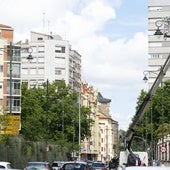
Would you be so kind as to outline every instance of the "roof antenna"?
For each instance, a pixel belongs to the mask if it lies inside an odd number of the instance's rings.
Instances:
[[[43,12],[43,35],[45,32],[45,12]]]

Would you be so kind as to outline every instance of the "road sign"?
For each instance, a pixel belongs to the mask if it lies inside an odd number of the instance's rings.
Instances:
[[[0,133],[3,134],[19,134],[20,126],[20,116],[18,115],[1,115],[0,118]]]
[[[161,152],[164,153],[166,152],[166,147],[164,146],[161,147]]]

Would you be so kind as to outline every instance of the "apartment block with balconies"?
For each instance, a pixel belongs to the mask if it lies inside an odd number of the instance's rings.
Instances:
[[[65,80],[66,84],[72,85],[71,86],[73,90],[80,91],[81,79],[81,55],[76,51],[71,49],[71,46],[68,40],[63,40],[60,36],[56,35],[49,35],[40,33],[32,32],[31,33],[31,37],[30,42],[26,41],[26,42],[21,44],[21,48],[26,48],[31,47],[32,51],[33,60],[30,62],[27,61],[27,57],[26,53],[22,52],[22,80],[23,82],[27,82],[30,87],[38,86],[40,85],[48,79],[49,81],[60,80]]]

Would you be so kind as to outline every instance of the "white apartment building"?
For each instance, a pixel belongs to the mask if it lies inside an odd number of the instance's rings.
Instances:
[[[29,62],[28,61],[27,59],[28,53],[24,52],[22,52],[22,82],[28,82],[29,87],[42,86],[40,85],[48,79],[51,82],[55,80],[65,80],[66,84],[72,85],[71,86],[73,90],[80,90],[81,80],[81,55],[76,51],[71,49],[71,46],[67,40],[63,40],[60,36],[56,35],[50,35],[33,32],[31,32],[31,35],[30,42],[26,42],[21,44],[21,48],[25,49],[27,47],[31,47],[33,60]]]
[[[170,54],[170,4],[170,0],[148,0],[148,32],[149,58],[148,62],[149,70],[153,70],[154,71],[149,73],[149,88],[152,85],[156,77],[159,72],[159,70],[164,63],[166,59]],[[170,159],[170,141],[169,134],[167,137],[163,137],[158,141],[157,146],[157,156],[156,154],[157,159],[165,161],[169,161]],[[164,77],[163,81],[170,79],[170,67]],[[164,34],[162,35],[154,35],[156,30],[157,31],[159,30]],[[162,81],[161,86],[163,86],[163,82]],[[163,35],[168,35],[168,37],[167,37]],[[163,140],[165,144],[165,148],[163,142]],[[155,71],[158,70],[158,72]]]
[[[154,72],[149,72],[148,77],[149,75],[149,87],[151,87],[154,81],[158,74],[161,67],[164,63],[166,59],[170,53],[170,38],[164,38],[164,36],[162,35],[160,36],[154,35],[156,30],[158,29],[158,25],[160,30],[160,31],[164,33],[165,29],[166,26],[161,21],[168,17],[169,19],[170,15],[170,1],[168,0],[148,0],[148,46],[149,44],[148,53],[148,70]],[[169,69],[164,78],[164,80],[169,79],[170,77],[170,69]],[[169,29],[165,31],[169,31]]]

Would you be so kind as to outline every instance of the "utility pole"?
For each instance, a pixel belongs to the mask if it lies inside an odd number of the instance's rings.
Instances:
[[[13,47],[11,41],[10,44],[9,49],[10,63],[10,116],[12,113],[12,61],[13,51]]]

